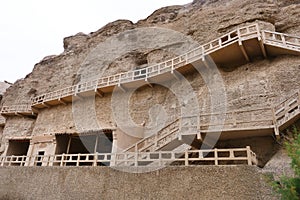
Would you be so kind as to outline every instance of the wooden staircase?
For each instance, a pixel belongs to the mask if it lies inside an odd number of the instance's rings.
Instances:
[[[204,130],[202,127],[212,126],[220,124],[204,124],[203,119],[209,115],[206,114],[201,114],[198,116],[190,116],[178,119],[169,124],[162,129],[156,134],[143,139],[134,144],[123,151],[124,152],[152,152],[157,151],[164,150],[168,151],[173,150],[183,144],[192,144],[194,138],[201,140],[202,138],[202,133],[207,133],[208,129]],[[248,130],[252,129],[256,131],[262,130],[266,127],[259,123],[263,123],[268,122],[273,124],[268,126],[275,135],[279,137],[279,131],[283,130],[292,124],[300,118],[300,95],[299,90],[292,95],[280,103],[272,109],[270,108],[268,109],[270,112],[273,111],[273,119],[264,119],[260,120],[256,118],[252,121],[249,119],[245,119],[242,121],[237,121],[237,113],[245,113],[250,111],[238,111],[225,113],[226,116],[230,114],[235,116],[232,122],[225,121],[224,124],[225,127],[220,130],[214,130],[211,132],[228,132],[233,131],[225,124],[232,124],[236,127],[236,130]],[[251,123],[252,122],[256,124],[251,127],[247,127],[241,128],[237,127],[237,124]],[[183,136],[195,136],[188,142],[181,141]],[[222,114],[210,114],[210,116],[218,117]],[[185,124],[186,119],[187,120],[194,123]],[[253,110],[249,112],[254,112],[258,110]],[[259,110],[264,112],[264,109]],[[228,117],[231,119],[233,117]]]
[[[34,117],[38,114],[38,109],[47,108],[57,105],[70,103],[78,98],[82,98],[93,95],[103,96],[103,94],[112,92],[115,87],[119,87],[124,90],[129,89],[138,85],[149,84],[148,80],[157,81],[161,80],[167,81],[175,78],[177,72],[184,74],[194,67],[192,64],[199,61],[205,64],[207,55],[217,64],[222,66],[247,63],[256,57],[262,57],[275,56],[287,54],[294,55],[300,55],[300,37],[281,33],[264,30],[260,30],[258,24],[252,24],[247,26],[236,29],[220,37],[186,53],[169,60],[145,68],[118,74],[82,83],[44,94],[34,97],[28,105],[22,105],[2,106],[0,114],[4,116],[12,116],[16,115]],[[200,114],[197,118],[198,123],[184,127],[183,119],[176,120],[168,125],[154,136],[143,139],[126,151],[156,151],[163,148],[172,141],[177,140],[181,141],[183,135],[196,135],[197,139],[201,140],[201,133],[208,133],[221,130],[208,129],[207,127],[219,126],[217,124],[213,124],[206,122],[208,117],[217,117],[225,114],[230,120],[225,121],[223,132],[227,132],[234,133],[238,131],[253,132],[259,130],[263,130],[268,133],[273,132],[278,136],[280,131],[295,121],[299,116],[299,92],[282,103],[271,108],[261,108],[245,111],[231,111],[227,113],[216,113]],[[238,119],[238,113],[245,112],[256,112],[263,109],[271,113],[270,118],[260,119],[256,122],[260,125],[251,125],[249,122],[255,123],[257,119],[253,118],[249,119]],[[184,128],[192,129],[185,133]]]

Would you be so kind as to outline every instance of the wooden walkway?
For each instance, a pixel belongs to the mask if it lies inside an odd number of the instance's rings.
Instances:
[[[183,165],[187,166],[192,165],[199,165],[199,163],[206,165],[257,165],[256,155],[248,146],[245,148],[196,150],[190,150],[182,152],[169,151],[141,153],[130,152],[124,153],[104,153],[82,154],[71,154],[49,155],[19,156],[0,156],[0,166],[97,166],[101,165],[122,167],[125,166],[146,166],[151,164],[151,167],[159,167],[175,162],[179,165]]]
[[[203,135],[214,132],[222,132],[221,139],[243,138],[244,137],[270,135],[275,134],[276,137],[279,137],[279,131],[283,130],[300,118],[300,92],[298,91],[285,100],[281,102],[274,108],[266,108],[247,110],[232,111],[225,113],[220,113],[202,114],[195,116],[190,116],[177,119],[163,128],[156,134],[142,139],[136,143],[124,150],[124,152],[151,152],[160,150],[177,140],[182,140],[182,137],[186,135],[193,135],[197,136],[197,139],[202,140]],[[225,121],[220,123],[210,123],[211,118],[219,118],[226,116]],[[260,117],[255,113],[262,113],[263,111],[264,115]],[[191,122],[187,124],[186,122]]]
[[[88,95],[97,95],[102,96],[106,93],[112,92],[115,87],[125,90],[129,89],[138,85],[149,84],[149,80],[154,81],[164,80],[165,81],[176,78],[177,72],[184,74],[192,68],[192,64],[196,62],[201,62],[206,63],[206,57],[210,56],[216,64],[222,66],[247,63],[252,59],[259,56],[276,56],[285,54],[300,55],[300,37],[274,32],[264,30],[260,30],[258,24],[253,24],[248,26],[242,27],[184,54],[164,62],[136,70],[101,78],[65,88],[52,92],[43,94],[33,98],[31,102],[27,105],[23,105],[3,106],[0,112],[3,116],[18,115],[35,117],[38,113],[38,109],[47,108],[57,105],[71,103],[74,98],[83,98]],[[254,135],[258,130],[267,134],[272,134],[279,135],[279,131],[285,128],[299,118],[299,92],[296,92],[293,96],[288,98],[284,101],[270,108],[260,108],[246,111],[238,110],[225,113],[231,120],[226,120],[222,131],[227,133],[232,136],[237,135],[242,131]],[[197,138],[201,139],[201,134],[220,130],[213,130],[210,128],[219,124],[210,124],[206,119],[212,116],[224,115],[224,113],[210,113],[197,116],[197,124],[190,124],[188,129],[193,129],[193,134],[197,134]],[[174,129],[166,131],[157,136],[156,141],[158,148],[172,137],[181,138],[182,134],[177,133],[183,129],[180,119],[172,123],[178,123]],[[254,117],[248,119],[239,117],[238,113],[245,112],[250,112],[254,113],[263,109],[270,114],[270,118],[258,119]],[[142,145],[137,143],[146,150],[146,144],[150,139],[146,138]],[[154,148],[153,146],[148,148]]]
[[[12,116],[16,115],[23,116],[31,116],[33,117],[37,115],[37,113],[33,111],[33,110],[30,104],[18,104],[20,105],[4,106],[1,109],[1,115],[4,116]]]

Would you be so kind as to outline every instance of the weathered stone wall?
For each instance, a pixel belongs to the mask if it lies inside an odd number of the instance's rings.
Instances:
[[[185,167],[180,167],[168,167],[161,170],[148,173],[136,174],[126,173],[115,170],[108,167],[51,167],[39,168],[35,167],[25,168],[14,167],[6,168],[0,168],[0,174],[1,178],[0,187],[0,198],[3,199],[94,199],[183,199],[232,200],[236,199],[253,200],[257,199],[274,200],[279,198],[275,196],[269,185],[265,181],[264,175],[255,167],[250,166],[224,167],[207,166]]]
[[[5,127],[3,131],[3,135],[6,137],[21,136],[30,136],[32,133],[35,123],[35,119],[33,119],[26,117],[16,116],[14,117],[7,117]]]
[[[231,148],[243,148],[247,146],[250,146],[251,150],[256,153],[256,154],[258,161],[258,166],[262,167],[266,166],[265,165],[274,155],[280,148],[280,145],[276,142],[274,137],[270,136],[260,136],[256,137],[240,138],[236,139],[224,140],[219,140],[215,147],[218,148],[222,149]],[[259,132],[258,130],[258,134],[259,136]]]
[[[44,59],[35,66],[32,73],[28,75],[23,79],[16,82],[8,91],[4,99],[4,103],[9,105],[29,100],[33,96],[47,92],[53,91],[76,83],[80,78],[79,69],[84,62],[88,52],[102,42],[111,36],[126,30],[130,30],[134,28],[150,27],[153,26],[173,29],[191,37],[196,41],[202,44],[211,40],[235,28],[239,25],[241,26],[247,23],[251,23],[257,20],[268,22],[274,25],[276,30],[287,33],[298,33],[299,29],[299,4],[295,1],[287,4],[286,1],[260,1],[262,0],[250,1],[228,0],[226,3],[218,1],[205,1],[204,5],[201,1],[195,1],[191,4],[183,6],[168,7],[160,9],[155,12],[145,20],[141,20],[135,24],[126,20],[120,20],[107,25],[95,32],[85,35],[81,33],[74,36],[69,37],[64,40],[65,51],[61,54],[57,56],[49,56]],[[141,49],[139,53],[135,51],[123,58],[116,59],[116,63],[104,63],[99,74],[115,74],[121,66],[124,69],[131,69],[134,64],[138,64],[139,60],[137,54],[145,57],[147,61],[151,61],[151,49]],[[267,25],[268,29],[274,29],[274,27]]]
[[[235,68],[230,71],[225,71],[220,67],[221,74],[226,86],[228,105],[228,110],[246,109],[270,107],[275,102],[287,96],[300,87],[299,75],[300,57],[287,56],[273,59],[260,60]],[[80,119],[80,122],[88,125],[92,128],[97,126],[93,122],[91,113],[95,110],[95,115],[101,128],[114,127],[115,120],[112,111],[117,114],[111,99],[111,94],[105,94],[105,97],[93,97],[86,103],[75,105],[70,104],[57,106],[40,110],[34,129],[34,135],[60,132],[72,133],[76,132],[74,117]],[[154,85],[152,88],[147,86],[141,88],[135,91],[131,97],[129,104],[129,115],[137,125],[145,122],[145,126],[150,128],[157,125],[159,119],[149,117],[158,116],[165,111],[168,123],[178,117],[182,105],[179,105],[178,100],[174,94],[168,89],[159,85]],[[198,98],[201,113],[210,113],[210,99],[208,91],[200,74],[196,73],[186,76]],[[266,117],[270,118],[270,113],[262,112],[258,117],[262,119]],[[185,90],[184,85],[179,85],[179,89]],[[126,102],[119,100],[125,107]],[[91,104],[91,108],[86,106]],[[9,119],[8,125],[11,123]]]
[[[1,140],[0,147],[0,153],[1,155],[4,151],[5,146],[4,148],[4,142],[1,141],[4,140],[3,135],[3,131],[4,127],[0,126],[0,142]]]

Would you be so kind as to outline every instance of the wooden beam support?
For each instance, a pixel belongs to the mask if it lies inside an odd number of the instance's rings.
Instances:
[[[70,146],[71,144],[71,140],[72,138],[70,134],[67,147],[66,153],[69,154]]]
[[[201,132],[198,132],[197,135],[197,139],[201,141],[203,140],[201,134]]]
[[[103,96],[104,98],[104,93],[100,90],[96,88],[95,91],[96,95],[97,95],[102,98]]]
[[[262,53],[265,59],[266,57],[267,59],[267,54],[264,44],[262,40],[259,41],[259,42]]]
[[[74,96],[81,100],[83,100],[83,98],[84,97],[80,96],[77,92]]]
[[[122,84],[118,84],[118,87],[124,92],[128,91],[126,89],[126,88],[123,87]]]
[[[48,108],[52,107],[50,106],[52,105],[47,104],[49,103],[44,102],[41,104]]]
[[[202,60],[204,64],[207,69],[210,69],[209,65],[205,57],[204,56]]]
[[[145,79],[146,84],[150,87],[153,88],[153,85],[147,80],[149,79]]]
[[[250,61],[249,57],[245,49],[241,40],[239,40],[239,46],[245,58],[249,63]]]
[[[171,72],[177,80],[181,80],[182,75],[176,70],[175,70],[171,71]]]
[[[37,114],[39,111],[37,108],[31,107],[33,113]]]
[[[59,98],[58,101],[63,104],[66,105],[67,105],[67,101],[66,103],[63,99]]]
[[[15,114],[16,116],[25,117],[25,115],[21,113],[17,112],[15,112]]]
[[[99,135],[96,135],[96,139],[94,149],[94,153],[98,152],[97,151],[98,142],[99,138]]]
[[[274,126],[274,131],[276,139],[280,140],[278,139],[280,139],[280,134],[279,129],[277,125]]]

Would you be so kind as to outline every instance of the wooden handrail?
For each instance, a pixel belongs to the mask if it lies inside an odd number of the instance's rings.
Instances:
[[[15,113],[24,112],[31,113],[33,112],[30,104],[20,104],[18,105],[6,106],[2,106],[0,113],[2,114],[11,113]]]
[[[198,60],[218,49],[224,47],[233,43],[245,36],[253,35],[253,37],[258,37],[259,33],[258,24],[253,24],[243,27],[239,28],[224,35],[206,44],[202,45],[186,53],[169,60],[145,68],[109,76],[79,84],[75,86],[72,86],[52,92],[40,95],[36,97],[32,98],[32,105],[38,104],[47,100],[51,100],[65,97],[75,95],[76,93],[90,91],[93,89],[98,88],[110,86],[114,86],[120,84],[133,81],[146,79],[163,73],[170,72],[193,61]],[[80,90],[73,89],[80,87]],[[91,87],[87,87],[88,84]]]
[[[166,130],[173,125],[178,122],[179,122],[179,118],[178,118],[161,129],[157,134],[153,135],[150,136],[142,139],[136,143],[132,145],[124,150],[122,151],[125,152],[131,152],[129,151],[133,150],[135,151],[137,146],[143,143],[146,143],[142,147],[141,149],[145,150],[144,149],[143,147],[145,147],[150,142],[151,146],[153,143],[152,139],[154,142],[161,138],[166,136],[169,132],[164,130]]]
[[[80,93],[96,90],[103,87],[119,85],[125,83],[138,80],[142,80],[156,76],[163,73],[170,72],[193,61],[201,59],[205,56],[219,49],[236,42],[254,38],[262,39],[264,43],[270,44],[276,43],[276,45],[280,44],[284,48],[294,48],[300,52],[300,37],[281,33],[264,30],[260,30],[258,24],[256,23],[244,27],[238,28],[218,38],[196,48],[186,53],[158,64],[153,65],[145,68],[113,75],[67,87],[56,91],[43,94],[33,98],[30,105],[23,105],[3,106],[0,112],[1,114],[14,113],[18,114],[23,112],[28,113],[33,113],[31,106],[53,100],[63,98],[69,96],[75,96]],[[274,115],[272,119],[260,120],[256,122],[264,122],[273,121],[273,125],[279,126],[286,122],[284,121],[279,123],[280,120],[288,120],[287,116],[295,107],[287,105],[290,101],[290,100],[295,101],[295,99],[290,99],[288,98],[273,108],[262,108],[262,109],[271,111]],[[226,123],[236,125],[246,123],[246,122],[237,119],[238,112],[251,112],[249,111],[241,110],[239,111],[232,111],[224,113],[222,114],[232,115],[235,119],[233,122]],[[199,117],[200,121],[199,124],[210,125],[220,125],[218,124],[209,124],[201,123],[201,117],[216,115],[223,115],[220,113],[212,113],[208,114],[201,114]],[[297,106],[299,106],[299,100],[296,100]],[[145,142],[148,140],[144,139],[139,142]],[[256,109],[252,109],[253,113]],[[138,147],[136,144],[134,148]],[[297,95],[299,96],[299,91]]]
[[[212,161],[212,164],[219,165],[224,162],[222,165],[230,164],[241,164],[256,165],[257,161],[255,153],[248,147],[245,148],[223,149],[193,150],[190,150],[182,152],[165,151],[153,152],[142,152],[110,153],[73,154],[47,155],[21,156],[0,156],[0,165],[3,166],[64,166],[73,165],[78,166],[85,164],[92,166],[95,166],[101,163],[105,163],[109,166],[131,166],[143,166],[149,164],[149,162],[155,162],[158,166],[162,166],[168,163],[175,162],[180,162],[186,165],[194,165],[194,161],[203,161],[209,163]],[[241,163],[234,163],[238,161]],[[242,153],[244,155],[238,155]]]

